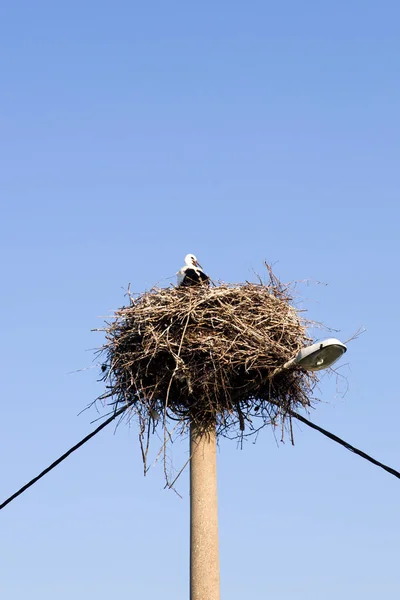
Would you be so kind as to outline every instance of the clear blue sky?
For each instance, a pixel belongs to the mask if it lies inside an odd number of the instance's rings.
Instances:
[[[267,258],[283,280],[312,280],[297,287],[311,318],[327,322],[346,340],[361,325],[369,330],[350,346],[341,369],[350,386],[344,398],[334,379],[324,376],[318,394],[323,401],[313,415],[315,421],[398,469],[400,465],[398,367],[399,310],[400,54],[398,2],[361,0],[257,2],[14,1],[0,7],[0,133],[1,253],[2,257],[1,332],[2,397],[0,427],[1,500],[9,495],[89,431],[96,411],[76,414],[101,392],[96,368],[72,375],[68,372],[91,365],[102,336],[90,331],[124,301],[123,286],[141,292],[156,283],[168,285],[187,252],[194,252],[212,277],[237,282],[252,278]],[[276,600],[325,600],[398,596],[399,481],[303,426],[295,426],[296,446],[276,444],[270,429],[241,451],[232,443],[221,443],[218,459],[222,598],[272,598]],[[10,600],[108,599],[114,596],[171,600],[188,597],[188,476],[183,476],[178,487],[183,499],[163,489],[162,468],[156,467],[144,479],[135,426],[107,429],[1,513],[1,596]],[[187,439],[173,446],[176,466],[187,456]]]

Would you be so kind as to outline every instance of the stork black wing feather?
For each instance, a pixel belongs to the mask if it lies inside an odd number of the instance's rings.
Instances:
[[[209,282],[210,278],[202,271],[199,271],[199,275],[202,282]]]
[[[184,279],[180,285],[184,287],[199,285],[203,282],[208,282],[209,278],[202,270],[189,268],[185,272]]]

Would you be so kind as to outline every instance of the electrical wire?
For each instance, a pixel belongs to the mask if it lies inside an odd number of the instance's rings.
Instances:
[[[75,451],[83,445],[98,433],[118,416],[126,410],[127,406],[125,406],[112,413],[114,414],[102,423],[93,431],[66,452],[34,478],[22,487],[0,505],[0,510],[2,509],[24,492],[35,483],[57,466]]]
[[[297,413],[292,411],[290,411],[291,416],[295,418],[312,428],[318,431],[330,439],[341,445],[350,451],[356,454],[375,465],[383,469],[389,473],[400,479],[400,472],[378,461],[364,452],[356,448],[337,436],[318,426],[313,423]]]
[[[2,509],[19,496],[63,461],[75,451],[87,442],[127,409],[129,406],[124,406],[117,410],[94,430],[66,452],[34,478],[27,483],[11,496],[4,501],[0,506],[0,510]],[[400,472],[378,461],[364,452],[356,448],[337,436],[313,423],[294,411],[290,411],[290,415],[313,429],[317,430],[325,436],[368,461],[400,479]]]

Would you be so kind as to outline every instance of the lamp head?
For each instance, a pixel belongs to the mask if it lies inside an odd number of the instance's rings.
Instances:
[[[328,339],[311,345],[300,350],[293,360],[293,366],[297,366],[303,369],[311,371],[316,371],[328,368],[334,364],[347,350],[347,347],[339,340],[335,338],[330,338]]]

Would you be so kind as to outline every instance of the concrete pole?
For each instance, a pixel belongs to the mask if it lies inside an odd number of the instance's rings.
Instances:
[[[206,432],[199,433],[192,424],[190,435],[190,451],[191,455],[190,470],[190,510],[191,514],[190,537],[190,600],[220,600],[220,578],[218,540],[217,472],[216,461],[216,434],[215,427]]]

